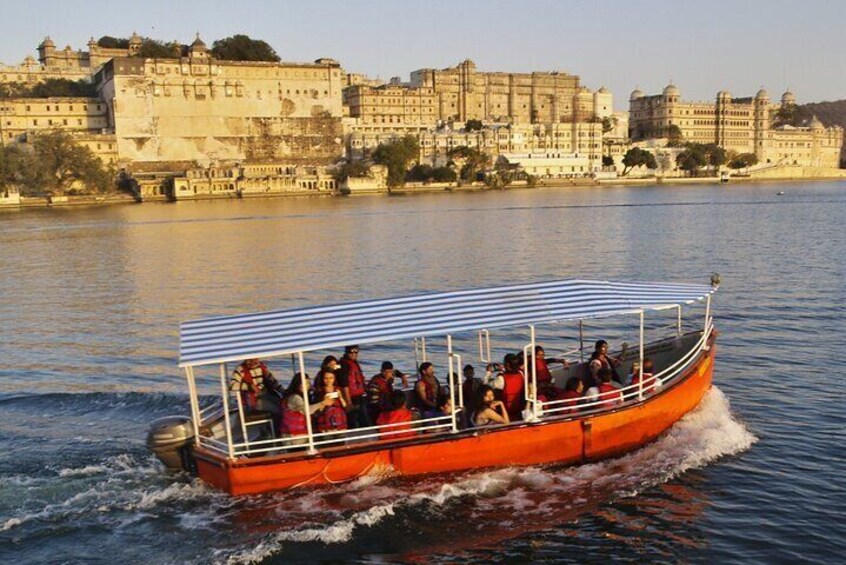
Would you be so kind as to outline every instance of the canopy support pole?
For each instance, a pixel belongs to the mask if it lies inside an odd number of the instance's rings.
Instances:
[[[185,367],[185,373],[189,391],[189,399],[192,415],[192,420],[194,435],[194,445],[199,447],[200,443],[199,427],[200,423],[200,415],[199,406],[196,389],[196,385],[193,372],[193,367]]]
[[[426,339],[425,337],[421,337],[421,354],[423,363],[428,361],[427,356],[426,343]]]
[[[248,436],[243,405],[242,395],[240,389],[236,391],[236,400],[238,411],[240,424],[242,432],[242,436],[246,445],[248,441]],[[228,370],[225,362],[223,365],[224,370],[228,375]]]
[[[450,396],[450,402],[452,409],[451,418],[452,432],[454,433],[458,432],[457,417],[457,411],[455,401],[455,382],[454,357],[451,334],[447,334],[448,367],[448,373]]]
[[[234,460],[234,451],[230,418],[229,413],[229,393],[226,380],[227,376],[226,373],[225,364],[220,363],[220,380],[223,406],[226,437],[229,458]]]
[[[643,373],[644,351],[644,312],[642,309],[639,316],[640,320],[639,327],[639,376],[638,397],[639,401],[643,401]]]
[[[682,307],[680,303],[677,307],[677,333],[678,337],[681,337],[683,333],[682,324]]]
[[[483,329],[478,331],[479,345],[479,356],[481,362],[487,364],[491,362],[490,343],[490,334],[487,329]]]
[[[579,318],[579,341],[580,345],[579,349],[580,355],[580,362],[584,362],[584,343],[583,324],[583,320]]]
[[[536,346],[536,339],[535,326],[530,324],[530,335],[531,347],[530,352],[531,356],[530,365],[532,385],[532,398],[530,399],[532,403],[532,415],[534,420],[539,419],[539,410],[537,397],[538,393],[537,386],[537,369]]]
[[[307,385],[303,351],[297,352],[299,366],[299,370],[301,381],[302,395],[304,404],[308,443],[308,454],[315,454],[314,439],[313,434],[309,398],[309,389]]]

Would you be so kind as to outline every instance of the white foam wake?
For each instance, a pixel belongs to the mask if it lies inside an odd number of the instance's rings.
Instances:
[[[213,560],[236,564],[260,562],[280,552],[286,543],[301,542],[343,543],[351,540],[358,526],[373,526],[398,510],[428,504],[439,506],[459,497],[474,496],[478,514],[482,515],[494,508],[505,508],[524,516],[551,512],[550,497],[565,501],[567,508],[582,506],[588,498],[599,496],[605,500],[634,495],[692,469],[701,467],[722,457],[742,452],[757,440],[741,423],[732,417],[728,400],[716,386],[705,397],[699,407],[677,423],[656,442],[623,457],[598,463],[564,468],[507,468],[463,475],[454,482],[432,486],[425,481],[405,484],[386,493],[385,488],[378,485],[359,485],[365,492],[345,495],[354,500],[374,500],[378,503],[324,526],[278,531],[267,535],[255,546],[239,550],[215,550]],[[344,492],[344,486],[335,491],[316,495],[326,497]],[[307,497],[313,506],[315,493],[298,495]]]

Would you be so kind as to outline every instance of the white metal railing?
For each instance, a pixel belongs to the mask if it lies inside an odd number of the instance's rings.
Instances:
[[[386,440],[401,434],[415,434],[450,430],[452,426],[452,415],[431,418],[345,430],[322,432],[312,434],[313,441],[309,443],[307,434],[262,440],[251,441],[247,439],[233,444],[234,456],[254,455],[274,451],[285,451],[313,447],[324,447],[358,442],[366,440]],[[225,455],[228,453],[226,442],[204,436],[200,443]]]
[[[592,402],[580,402],[581,399],[568,399],[552,401],[542,403],[542,409],[544,416],[577,410],[580,414],[591,412],[598,408],[609,408],[612,403],[614,407],[632,400],[640,400],[640,393],[642,389],[651,389],[646,392],[655,392],[658,388],[672,384],[675,378],[682,374],[705,348],[713,328],[713,320],[709,320],[708,328],[693,347],[673,364],[649,378],[650,383],[645,383],[643,378],[638,383],[609,392],[602,395]],[[621,398],[621,402],[616,402],[615,398]]]
[[[196,437],[195,443],[229,458],[306,448],[312,454],[317,447],[330,447],[374,440],[389,440],[402,434],[417,434],[457,431],[457,418],[464,409],[463,386],[455,376],[462,368],[461,356],[452,351],[451,335],[447,337],[450,393],[453,407],[453,414],[418,420],[343,430],[313,433],[309,424],[307,434],[250,441],[248,427],[255,425],[269,425],[274,435],[272,420],[244,422],[240,393],[236,390],[238,422],[241,429],[241,442],[233,441],[226,379],[226,368],[221,366],[220,383],[223,394],[222,402],[199,408],[193,371],[190,367],[187,372]],[[539,421],[548,416],[556,416],[562,413],[577,411],[580,415],[598,412],[643,399],[644,392],[650,394],[671,383],[688,368],[700,353],[708,348],[707,343],[713,331],[713,321],[709,299],[706,304],[705,328],[696,344],[671,365],[649,378],[645,384],[642,372],[638,383],[599,395],[595,400],[584,402],[585,398],[538,402],[536,398],[537,390],[534,327],[530,325],[532,341],[524,347],[524,358],[530,362],[524,374],[524,399],[531,404],[532,418],[528,421]],[[199,426],[206,426],[212,423],[223,423],[226,440],[200,435]],[[490,360],[489,332],[479,332],[480,355],[484,350],[486,359]],[[422,353],[423,360],[427,358],[425,340],[415,341],[415,357]],[[579,348],[564,352],[560,357],[584,352],[583,343]],[[668,324],[657,329],[675,328],[680,333],[680,315],[678,323]],[[305,374],[303,356],[299,354],[300,373]],[[535,394],[528,394],[530,381]]]

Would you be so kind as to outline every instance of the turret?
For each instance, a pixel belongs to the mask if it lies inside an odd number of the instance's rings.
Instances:
[[[202,40],[198,32],[195,39],[192,43],[189,48],[189,57],[194,58],[206,58],[208,55],[208,50],[206,44]]]
[[[55,45],[51,38],[48,36],[38,45],[39,62],[43,65],[48,66],[52,65],[55,52]]]
[[[796,99],[794,95],[789,89],[782,94],[781,100],[782,106],[790,106],[796,104]]]

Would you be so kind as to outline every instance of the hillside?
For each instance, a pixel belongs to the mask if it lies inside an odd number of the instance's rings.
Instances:
[[[831,102],[826,101],[822,102],[803,104],[797,106],[797,117],[803,121],[807,120],[816,115],[823,124],[827,126],[832,126],[837,125],[846,128],[846,100],[839,100]],[[841,150],[841,168],[846,162],[846,145]]]

